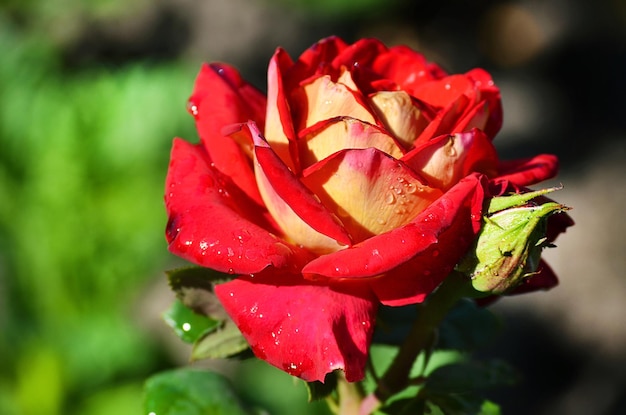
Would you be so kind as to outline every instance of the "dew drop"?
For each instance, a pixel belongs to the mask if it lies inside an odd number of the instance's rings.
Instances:
[[[195,117],[197,117],[199,113],[199,110],[197,104],[191,101],[189,101],[187,105],[187,109],[189,113]]]
[[[377,218],[376,222],[380,225],[385,225],[387,222],[385,218],[379,218],[381,217]]]
[[[397,194],[399,195],[402,194],[403,191],[402,188],[398,187],[393,187],[393,191]]]
[[[424,276],[428,276],[431,275],[431,271],[429,270],[424,270],[423,273]]]
[[[416,188],[415,184],[411,183],[407,183],[407,184],[405,187],[405,189],[408,194],[412,194],[416,192]]]
[[[432,256],[434,257],[438,257],[440,253],[439,250],[435,250],[432,252]]]
[[[183,331],[187,332],[192,329],[191,328],[191,327],[190,323],[186,322],[184,323],[183,323],[181,328],[182,328]]]
[[[233,268],[229,268],[228,271],[229,274],[233,274],[234,273],[234,269]]]
[[[385,198],[385,202],[390,205],[394,203],[396,199],[394,194],[390,192],[386,194]]]

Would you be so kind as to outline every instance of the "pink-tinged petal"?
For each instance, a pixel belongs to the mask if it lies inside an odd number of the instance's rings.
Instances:
[[[317,195],[325,205],[339,216],[355,243],[406,224],[441,195],[440,191],[424,185],[411,169],[392,157],[374,148],[343,150],[326,159],[303,172],[302,182]]]
[[[360,94],[352,90],[343,84],[334,82],[326,75],[315,79],[303,85],[302,87],[295,90],[291,101],[293,104],[293,113],[298,115],[298,119],[296,123],[298,130],[304,129],[324,120],[341,116],[346,116],[362,120],[371,124],[376,124],[376,121]]]
[[[530,158],[501,162],[498,170],[500,175],[493,181],[500,182],[508,182],[518,186],[528,186],[554,177],[558,171],[558,159],[555,155],[547,154],[542,154]]]
[[[257,272],[269,266],[280,268],[287,267],[295,267],[307,259],[306,251],[288,244],[273,236],[277,231],[266,210],[247,197],[228,177],[212,166],[211,160],[202,145],[193,145],[177,138],[173,145],[166,185],[165,203],[169,218],[166,235],[170,251],[194,263],[223,272],[251,273]]]
[[[247,128],[255,144],[254,152],[255,156],[255,171],[260,192],[267,208],[288,239],[295,244],[303,246],[313,252],[320,253],[326,253],[331,252],[351,244],[350,237],[337,217],[330,212],[309,189],[307,189],[274,152],[253,123],[248,123]]]
[[[193,93],[189,100],[189,110],[194,115],[199,135],[203,144],[216,168],[228,176],[250,197],[257,203],[262,203],[255,181],[250,160],[236,142],[222,134],[223,127],[231,124],[245,122],[251,119],[263,124],[266,100],[262,93],[241,79],[238,73],[234,68],[221,64],[203,65],[196,80]]]
[[[428,125],[430,120],[422,111],[405,91],[381,91],[374,94],[369,98],[371,106],[376,112],[380,120],[383,124],[402,144],[407,149],[411,148],[416,139]]]
[[[447,250],[452,250],[460,257],[467,249],[480,229],[482,208],[484,196],[482,176],[475,174],[466,177],[406,225],[368,239],[349,248],[316,258],[307,264],[302,271],[305,277],[313,280],[322,278],[339,279],[354,279],[367,278],[374,282],[373,277],[380,276],[401,266],[418,267],[421,262],[425,268],[432,263],[435,250],[439,249],[439,255],[444,255],[449,259]],[[385,303],[400,303],[405,298],[419,298],[419,290],[425,277],[423,274],[413,276],[416,289],[401,293],[406,284],[400,284],[398,291],[390,289],[395,296],[388,292],[377,293]],[[440,280],[445,272],[434,268],[427,268],[431,273],[427,279]],[[372,284],[375,289],[382,289],[381,284]],[[386,280],[386,284],[395,285],[394,280]],[[445,237],[445,246],[439,243],[440,239]],[[448,235],[452,239],[452,243],[448,244]],[[403,265],[413,261],[414,265]],[[454,233],[461,229],[463,233]]]
[[[296,135],[292,119],[289,103],[285,94],[285,89],[283,79],[283,73],[289,70],[293,66],[293,62],[287,53],[283,49],[278,49],[270,61],[268,69],[268,101],[265,124],[265,137],[281,160],[293,171],[299,171],[298,165],[296,141]]]
[[[243,276],[215,288],[216,295],[249,343],[254,353],[261,359],[293,375],[308,381],[324,381],[325,375],[337,369],[344,369],[347,381],[360,381],[363,377],[378,304],[366,285],[351,284],[347,287],[320,285],[302,279],[301,275],[294,275],[265,272],[252,277]]]
[[[454,185],[462,178],[473,172],[479,172],[492,176],[496,174],[497,158],[497,153],[491,142],[483,132],[477,129],[473,129],[469,132],[452,135],[443,135],[429,141],[409,152],[401,160],[427,179],[429,185],[445,191]]]
[[[376,148],[396,158],[402,157],[402,150],[396,141],[378,127],[350,117],[339,117],[322,121],[300,132],[300,158],[304,168],[313,164],[343,149],[353,149]]]

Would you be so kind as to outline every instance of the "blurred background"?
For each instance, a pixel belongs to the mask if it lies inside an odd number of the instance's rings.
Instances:
[[[265,65],[279,44],[295,56],[320,38],[336,33],[349,42],[368,36],[378,37],[389,45],[408,44],[454,73],[480,66],[491,72],[502,91],[505,121],[496,143],[504,158],[522,157],[541,152],[557,153],[563,162],[560,176],[551,183],[565,186],[554,198],[575,208],[571,213],[577,224],[557,241],[559,248],[544,254],[561,278],[561,285],[550,292],[505,299],[492,307],[507,327],[489,354],[510,360],[522,373],[525,381],[517,388],[493,392],[492,397],[503,404],[504,414],[626,414],[626,221],[622,210],[626,203],[626,1],[618,0],[423,1],[419,0],[94,0],[0,0],[0,413],[4,415],[141,414],[142,384],[153,373],[185,364],[189,352],[159,318],[172,299],[162,271],[180,263],[167,252],[163,232],[166,219],[161,195],[173,136],[197,140],[192,118],[185,112],[186,102],[201,62],[218,60],[234,63],[248,80],[265,90]],[[265,365],[252,362],[240,369],[238,386],[251,401],[267,407],[273,414],[326,413],[320,405],[305,406],[305,389]],[[272,379],[259,385],[246,375],[252,371]]]

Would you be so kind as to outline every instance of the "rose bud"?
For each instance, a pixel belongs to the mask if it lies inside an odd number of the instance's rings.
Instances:
[[[485,216],[483,226],[474,245],[458,266],[457,270],[471,277],[471,283],[474,289],[484,295],[509,293],[526,279],[534,275],[539,270],[541,253],[544,248],[553,246],[548,238],[547,227],[548,220],[553,214],[563,212],[569,208],[550,200],[537,203],[528,202],[537,197],[557,189],[547,189],[538,191],[508,196],[501,196],[492,198]]]

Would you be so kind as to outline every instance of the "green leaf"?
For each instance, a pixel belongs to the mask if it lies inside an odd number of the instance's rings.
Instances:
[[[450,349],[464,351],[473,351],[488,345],[496,336],[500,331],[502,327],[501,321],[488,309],[477,306],[475,302],[471,300],[464,299],[455,305],[441,324],[439,330],[439,339],[436,347],[439,349]]]
[[[209,332],[199,339],[194,345],[191,356],[192,361],[210,358],[224,358],[233,356],[246,350],[249,346],[247,342],[232,320],[226,319],[223,323],[217,330]]]
[[[498,360],[494,360],[486,362],[470,361],[455,363],[439,367],[430,373],[424,387],[428,394],[443,395],[466,393],[497,386],[510,385],[515,383],[518,377],[517,373],[506,363]]]
[[[443,396],[433,399],[435,402],[427,401],[427,414],[432,415],[501,415],[500,408],[497,404],[473,395],[452,395],[450,396]]]
[[[232,275],[221,273],[207,268],[197,267],[185,267],[166,272],[170,286],[176,293],[178,298],[182,301],[184,305],[199,313],[220,321],[228,318],[222,306],[219,302],[214,293],[214,285],[229,281],[233,279]]]
[[[196,313],[186,306],[179,300],[175,300],[167,311],[162,315],[165,321],[183,341],[190,343],[194,343],[204,335],[214,330],[220,325],[219,321],[210,318]]]
[[[420,398],[406,398],[402,399],[396,400],[385,406],[379,409],[380,413],[391,415],[421,415],[425,414],[426,404],[424,400]]]
[[[500,196],[494,197],[490,200],[487,213],[492,214],[507,209],[515,207],[523,206],[533,199],[558,190],[562,190],[562,187],[553,187],[551,188],[543,189],[536,191],[518,194],[514,194],[507,196]]]
[[[246,410],[235,394],[229,382],[223,377],[215,373],[186,368],[160,373],[148,379],[145,385],[144,414],[155,415],[249,415],[253,413]]]

